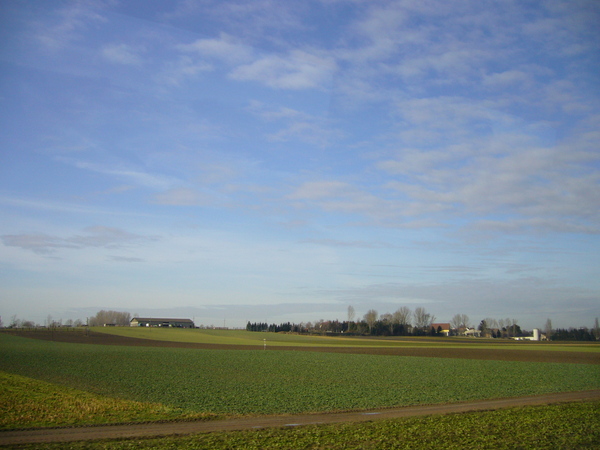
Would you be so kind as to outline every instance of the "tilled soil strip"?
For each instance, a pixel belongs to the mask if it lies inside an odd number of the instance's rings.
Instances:
[[[594,352],[570,351],[548,351],[530,350],[507,347],[500,344],[493,350],[483,348],[429,347],[315,347],[283,346],[268,346],[268,351],[300,351],[399,356],[411,356],[490,360],[540,362],[591,364],[600,364],[600,353]],[[116,345],[162,347],[217,350],[247,350],[252,351],[263,350],[263,343],[254,346],[250,345],[207,344],[183,342],[162,341],[119,336],[105,333],[91,332],[87,333],[71,331],[19,331],[10,333],[20,336],[38,339],[72,343],[79,343],[103,345]]]
[[[266,416],[203,422],[180,422],[99,426],[15,431],[0,431],[0,445],[10,445],[112,439],[119,439],[163,436],[266,428],[299,426],[313,424],[325,424],[345,422],[360,422],[395,418],[499,409],[520,406],[539,405],[566,402],[600,400],[600,390],[551,394],[537,396],[435,405],[430,405],[356,412],[271,416]]]

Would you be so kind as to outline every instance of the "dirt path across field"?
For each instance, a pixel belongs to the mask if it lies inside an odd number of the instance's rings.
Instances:
[[[448,404],[419,406],[355,412],[268,416],[201,422],[183,422],[115,425],[103,426],[12,431],[0,431],[0,446],[41,443],[153,437],[225,431],[244,430],[277,427],[292,427],[313,424],[326,424],[348,422],[360,422],[384,419],[490,410],[521,406],[538,405],[566,402],[600,400],[600,390],[552,394],[538,396],[489,400]]]

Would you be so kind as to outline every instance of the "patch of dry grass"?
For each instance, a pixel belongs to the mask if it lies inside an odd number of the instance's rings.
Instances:
[[[0,429],[80,425],[147,421],[174,419],[209,419],[217,417],[210,414],[192,413],[156,403],[147,403],[110,398],[71,388],[61,386],[30,378],[4,372],[0,372]]]

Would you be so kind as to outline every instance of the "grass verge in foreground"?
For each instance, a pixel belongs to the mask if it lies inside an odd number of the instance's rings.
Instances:
[[[199,413],[187,413],[179,409],[155,403],[148,403],[110,398],[17,375],[0,372],[0,429],[6,429],[116,423],[154,421],[172,419],[208,419],[215,415]]]
[[[352,423],[230,432],[223,432],[177,437],[70,443],[70,449],[147,449],[151,448],[222,449],[242,448],[247,449],[288,449],[292,448],[315,449],[397,449],[432,448],[459,449],[469,448],[488,449],[531,449],[535,448],[554,449],[595,449],[600,439],[600,401],[514,408],[501,410],[378,421],[363,423]],[[64,448],[65,443],[29,446],[21,448],[51,449]]]

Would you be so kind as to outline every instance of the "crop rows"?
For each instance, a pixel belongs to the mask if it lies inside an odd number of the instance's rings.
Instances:
[[[229,414],[264,414],[357,409],[528,395],[600,388],[600,366],[594,365],[465,360],[348,354],[251,350],[209,350],[81,345],[32,340],[0,334],[0,370],[15,373],[117,398],[159,403],[190,411]]]

